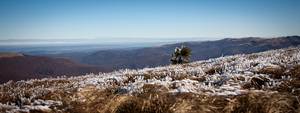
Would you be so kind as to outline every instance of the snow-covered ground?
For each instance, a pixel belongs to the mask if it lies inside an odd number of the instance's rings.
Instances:
[[[187,92],[197,94],[221,96],[228,96],[245,94],[250,91],[265,92],[277,92],[272,88],[279,86],[283,80],[292,80],[291,75],[283,75],[278,78],[274,78],[272,74],[264,73],[260,70],[266,69],[270,69],[274,71],[282,69],[282,70],[287,71],[297,65],[300,65],[300,47],[293,47],[291,48],[274,50],[246,55],[242,54],[232,56],[228,56],[212,59],[194,62],[188,64],[178,65],[174,65],[152,68],[146,68],[138,70],[133,70],[125,69],[109,73],[89,74],[83,76],[73,77],[47,78],[38,80],[36,79],[26,81],[8,82],[0,86],[1,96],[7,96],[10,98],[18,98],[22,103],[25,101],[30,101],[29,104],[25,105],[20,108],[15,102],[1,100],[0,107],[1,108],[11,112],[20,111],[28,112],[33,109],[42,109],[42,111],[47,111],[54,106],[61,105],[62,101],[47,100],[39,99],[39,97],[46,95],[52,92],[63,91],[67,94],[74,91],[78,93],[78,97],[73,97],[74,100],[79,99],[85,101],[80,92],[86,91],[91,87],[101,90],[112,88],[114,88],[117,94],[132,95],[142,93],[145,85],[151,85],[159,86],[156,91],[163,91],[174,94]],[[260,84],[258,80],[264,81]],[[250,87],[246,88],[247,83]]]
[[[271,88],[275,86],[280,84],[280,81],[269,77],[271,75],[257,73],[261,69],[270,67],[276,69],[277,67],[282,68],[291,68],[296,65],[300,64],[300,48],[290,48],[288,49],[282,49],[247,55],[244,54],[218,58],[195,62],[189,64],[179,65],[173,65],[162,67],[151,68],[147,68],[139,70],[122,70],[110,73],[98,74],[90,74],[79,78],[85,78],[77,83],[79,87],[84,87],[87,85],[94,85],[98,88],[103,89],[111,87],[114,84],[116,84],[125,91],[130,94],[142,91],[142,86],[146,84],[150,84],[161,85],[167,88],[170,92],[175,93],[186,92],[211,94],[212,95],[238,95],[242,93],[247,91],[241,88],[242,84],[250,82],[251,78],[256,77],[262,76],[270,80],[269,84],[265,84],[264,87]],[[212,74],[206,74],[206,72],[213,68],[221,68],[221,72],[216,72]],[[205,80],[202,81],[198,81],[197,78],[201,78]],[[134,81],[126,82],[133,77]],[[288,76],[282,76],[282,78],[291,78]],[[240,78],[244,80],[236,80]]]

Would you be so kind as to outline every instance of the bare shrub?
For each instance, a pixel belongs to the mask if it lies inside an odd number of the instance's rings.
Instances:
[[[151,73],[147,74],[142,75],[144,76],[144,80],[155,79],[161,79],[166,77],[168,75],[160,74]]]
[[[206,77],[204,76],[200,76],[202,77],[191,77],[188,79],[199,81],[197,82],[202,82],[206,81]]]
[[[259,57],[257,54],[250,54],[248,57],[248,59],[255,59]]]
[[[153,79],[155,77],[153,75],[149,74],[144,74],[143,77],[144,75],[144,80]]]
[[[266,85],[267,81],[268,83],[269,81],[270,80],[262,76],[258,76],[260,77],[255,77],[251,78],[250,83],[251,81],[251,87],[254,87],[256,89],[262,89],[263,84],[264,85]]]
[[[258,73],[262,74],[266,74],[270,75],[270,78],[279,79],[283,78],[281,77],[285,75],[285,69],[283,67],[279,66],[268,66],[266,67],[265,67],[258,71]]]
[[[147,94],[162,93],[167,93],[168,89],[167,87],[166,89],[166,87],[162,85],[150,84],[144,84],[142,88],[143,91],[141,92]]]
[[[186,74],[182,74],[178,75],[174,76],[176,75],[172,76],[171,77],[173,81],[178,80],[188,79],[188,75]]]
[[[213,67],[205,71],[206,74],[211,75],[218,73],[222,73],[223,72],[223,68],[220,66],[217,66]]]
[[[290,76],[296,79],[300,79],[300,65],[297,65],[295,66],[291,69],[289,74],[292,75]]]
[[[128,74],[123,76],[127,76],[127,79],[123,82],[126,84],[135,82],[135,77],[137,76],[133,75],[130,75]]]
[[[242,89],[250,89],[252,86],[253,85],[249,82],[247,83],[242,84]]]

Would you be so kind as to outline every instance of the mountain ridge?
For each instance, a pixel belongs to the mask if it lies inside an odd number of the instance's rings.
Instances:
[[[106,72],[109,70],[103,67],[98,67],[74,62],[68,59],[58,58],[52,58],[41,56],[36,56],[26,55],[18,53],[13,53],[17,55],[12,57],[10,53],[8,57],[0,57],[0,83],[6,82],[10,80],[22,80],[35,78],[52,77],[62,76],[79,75],[87,73],[91,73]],[[5,54],[4,52],[3,56],[7,56],[6,52]]]
[[[300,45],[300,36],[285,36],[287,37],[268,38],[270,39],[262,38],[255,38],[255,37],[235,39],[236,38],[229,38],[215,41],[187,42],[178,43],[174,44],[170,44],[154,47],[150,47],[131,50],[103,50],[86,55],[78,58],[74,58],[74,60],[85,64],[89,64],[93,65],[104,66],[111,68],[115,70],[125,68],[135,69],[139,68],[148,67],[153,67],[157,66],[166,65],[170,63],[169,61],[171,54],[174,50],[174,48],[184,45],[192,49],[192,54],[191,61],[204,60],[211,58],[216,58],[222,56],[238,54],[247,53],[245,54],[260,52],[273,49],[277,49]],[[72,57],[68,57],[69,58],[73,59]]]

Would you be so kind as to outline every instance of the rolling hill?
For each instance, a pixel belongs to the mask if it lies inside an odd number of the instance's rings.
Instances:
[[[10,80],[15,80],[13,81],[22,80],[36,78],[53,77],[65,75],[66,76],[70,76],[81,75],[87,73],[94,73],[112,71],[107,69],[106,68],[93,66],[80,64],[67,59],[57,58],[52,58],[40,56],[35,56],[25,55],[18,53],[1,53],[0,56],[0,83],[6,82]]]
[[[160,113],[189,113],[193,112],[210,113],[251,113],[271,113],[275,112],[284,113],[300,113],[300,107],[299,99],[300,95],[300,47],[291,48],[281,49],[245,55],[241,54],[194,62],[188,64],[178,65],[171,65],[160,67],[150,68],[146,68],[138,70],[131,70],[125,69],[109,73],[91,74],[83,76],[71,77],[49,78],[30,80],[26,81],[10,82],[0,85],[0,112],[12,112],[65,113],[145,113],[151,112]]]

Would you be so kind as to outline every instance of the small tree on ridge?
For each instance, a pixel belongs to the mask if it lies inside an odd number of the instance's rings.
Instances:
[[[185,46],[181,46],[181,48],[176,47],[174,53],[173,53],[171,58],[170,60],[172,64],[178,64],[189,63],[191,54],[191,49]]]

